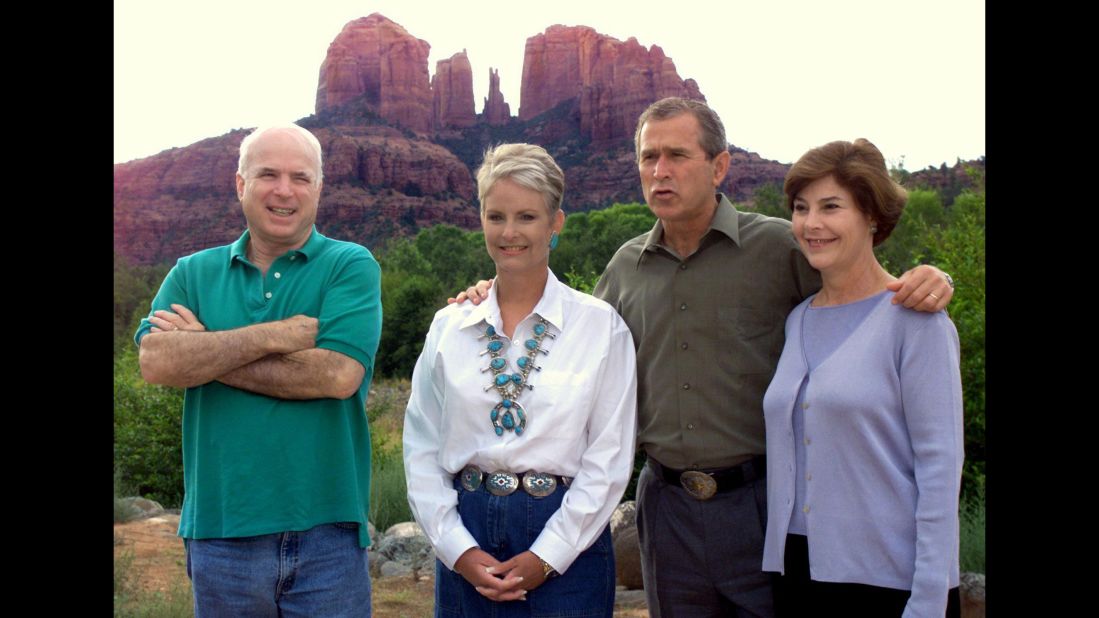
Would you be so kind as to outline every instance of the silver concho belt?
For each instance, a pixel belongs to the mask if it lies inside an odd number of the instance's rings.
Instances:
[[[509,495],[521,487],[528,494],[536,498],[542,498],[552,494],[561,485],[567,488],[571,482],[571,478],[554,475],[540,472],[530,471],[518,475],[507,471],[497,471],[487,474],[475,466],[466,466],[460,474],[460,480],[462,487],[468,491],[476,491],[483,483],[487,491],[496,496],[504,496]]]

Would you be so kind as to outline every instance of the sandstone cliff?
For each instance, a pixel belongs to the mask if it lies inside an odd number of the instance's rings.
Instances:
[[[412,36],[404,28],[379,14],[375,13],[348,23],[330,45],[320,69],[316,101],[317,114],[361,97],[363,105],[386,121],[417,131],[426,133],[432,131],[432,97],[427,64],[430,46],[427,42]]]
[[[519,119],[529,120],[572,98],[580,98],[580,133],[591,140],[613,140],[633,136],[637,117],[652,102],[670,95],[705,100],[694,80],[680,78],[672,61],[656,44],[647,50],[632,37],[624,42],[598,33],[590,27],[553,25],[543,33],[526,39]]]
[[[471,66],[465,50],[447,59],[437,61],[435,74],[432,78],[431,85],[433,96],[433,112],[436,129],[468,127],[476,123],[477,119],[475,111]]]

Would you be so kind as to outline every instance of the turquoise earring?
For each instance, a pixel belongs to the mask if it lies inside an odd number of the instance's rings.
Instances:
[[[559,236],[557,232],[553,232],[549,243],[549,247],[551,251],[557,248],[558,243],[559,239]]]

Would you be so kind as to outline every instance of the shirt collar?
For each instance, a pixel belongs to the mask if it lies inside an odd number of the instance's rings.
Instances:
[[[547,268],[547,279],[542,296],[531,312],[540,316],[561,331],[563,326],[563,313],[561,285],[551,270]],[[485,301],[474,307],[460,325],[462,329],[479,324],[483,321],[494,326],[499,330],[503,327],[496,293],[496,285],[490,288],[488,297]]]
[[[288,251],[285,255],[300,255],[307,260],[311,257],[320,253],[327,238],[317,231],[315,224],[312,227],[309,238],[303,246],[298,249]],[[242,235],[230,247],[230,265],[235,261],[239,260],[243,262],[247,262],[247,248],[250,237],[250,231],[246,228]]]
[[[714,195],[718,203],[706,235],[712,230],[724,234],[739,246],[739,230],[738,219],[739,213],[723,193],[718,192]],[[663,231],[663,224],[658,218],[646,239],[637,261],[639,267],[642,258],[646,253],[665,247],[662,243]]]

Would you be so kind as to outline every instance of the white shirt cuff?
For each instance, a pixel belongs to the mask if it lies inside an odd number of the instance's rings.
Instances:
[[[530,551],[549,564],[560,574],[564,574],[580,553],[564,540],[545,527],[530,548]]]
[[[448,569],[453,570],[456,562],[466,550],[478,546],[475,539],[464,526],[459,525],[443,534],[436,547],[436,556]]]

